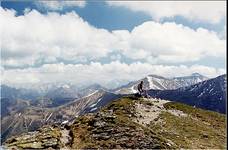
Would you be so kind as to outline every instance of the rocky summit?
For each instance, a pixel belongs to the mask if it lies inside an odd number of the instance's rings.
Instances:
[[[75,119],[73,123],[62,126],[43,126],[37,131],[24,134],[8,139],[3,145],[3,149],[75,149],[101,149],[174,149],[178,148],[195,149],[226,149],[226,132],[225,115],[210,111],[203,110],[179,103],[164,100],[149,98],[138,98],[134,96],[127,96],[113,101],[95,113],[88,113]]]

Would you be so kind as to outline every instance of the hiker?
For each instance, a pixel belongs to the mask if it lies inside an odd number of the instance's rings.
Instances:
[[[138,88],[137,86],[139,93],[139,95],[142,96],[143,94],[143,90],[144,92],[143,87],[143,81],[142,81],[138,84]]]
[[[143,83],[145,82],[141,81],[138,85],[138,88],[137,86],[139,93],[139,95],[146,98],[150,98],[150,97],[147,92],[147,91],[143,89]]]

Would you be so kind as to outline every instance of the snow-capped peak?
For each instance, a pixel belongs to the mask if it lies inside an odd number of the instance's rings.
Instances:
[[[134,82],[129,83],[128,85],[124,86],[120,89],[117,90],[116,93],[126,94],[133,93],[137,92],[136,88],[140,81],[144,81],[144,85],[143,83],[144,89],[148,90],[151,89],[164,90],[179,89],[177,88],[183,87],[190,86],[208,79],[208,78],[203,76],[198,73],[194,73],[190,76],[178,77],[171,78],[167,78],[153,74],[149,75],[142,79]]]
[[[68,89],[71,87],[69,85],[65,84],[61,87],[63,88]]]
[[[197,77],[195,76],[199,77],[204,76],[198,73],[192,73],[191,76],[193,76]]]

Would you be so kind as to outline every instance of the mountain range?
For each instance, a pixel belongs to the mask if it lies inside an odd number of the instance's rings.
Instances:
[[[60,125],[66,123],[71,123],[79,116],[89,113],[95,113],[113,101],[124,96],[130,95],[137,92],[136,87],[139,82],[143,80],[145,84],[144,88],[148,89],[148,93],[151,97],[158,98],[185,103],[193,106],[224,113],[226,112],[226,76],[223,75],[216,78],[210,79],[199,74],[192,74],[191,76],[168,78],[154,75],[150,75],[140,80],[135,81],[115,89],[107,89],[97,84],[94,84],[85,88],[77,88],[76,86],[63,84],[61,86],[50,88],[45,92],[37,92],[33,89],[16,89],[2,84],[1,89],[2,93],[1,98],[1,141],[4,141],[10,137],[29,131],[34,131],[44,125],[51,125],[56,124]]]
[[[103,90],[98,90],[86,96],[79,99],[72,100],[72,101],[63,105],[55,107],[42,107],[39,105],[34,106],[31,102],[23,100],[17,100],[17,102],[7,106],[8,99],[3,99],[1,103],[5,104],[5,108],[7,108],[7,114],[2,113],[1,120],[1,135],[2,141],[9,137],[13,135],[17,135],[27,131],[33,131],[46,124],[60,124],[65,121],[69,122],[74,119],[78,116],[87,113],[96,111],[100,108],[104,106],[113,100],[118,98],[121,96],[111,93],[107,92]]]
[[[59,83],[36,85],[34,85],[28,89],[29,88],[16,88],[5,85],[1,85],[1,103],[3,107],[1,107],[1,116],[4,117],[9,111],[11,106],[15,107],[15,109],[19,111],[23,109],[24,102],[19,102],[25,100],[29,101],[30,105],[37,107],[53,108],[69,103],[75,99],[79,99],[92,93],[97,90],[102,90],[116,94],[128,94],[137,93],[137,85],[140,81],[144,80],[144,88],[146,89],[167,90],[176,89],[180,87],[184,87],[189,86],[208,79],[208,78],[197,73],[195,73],[189,76],[181,77],[167,78],[155,75],[149,75],[146,77],[137,81],[134,81],[115,89],[109,89],[105,88],[98,84],[93,84],[89,86],[82,88],[72,84]],[[15,106],[16,103],[21,105]]]
[[[203,108],[204,109],[216,111],[222,113],[226,113],[226,88],[227,90],[226,83],[226,75],[222,75],[215,78],[204,81],[193,85],[172,90],[154,90],[152,89],[148,91],[148,94],[153,97],[175,101],[191,105],[195,107]]]
[[[116,89],[115,88],[115,93],[122,94],[126,94],[137,93],[137,86],[141,80],[142,81],[144,82],[144,88],[148,90],[150,89],[163,90],[167,90],[176,89],[182,87],[190,86],[208,79],[208,78],[204,76],[197,73],[193,73],[192,75],[188,76],[181,77],[167,78],[161,76],[155,75],[149,75],[142,79],[137,81],[131,82],[128,84],[123,86]]]

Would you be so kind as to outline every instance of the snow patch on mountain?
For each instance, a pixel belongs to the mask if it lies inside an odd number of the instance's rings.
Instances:
[[[99,91],[97,90],[92,93],[88,95],[83,97],[84,98],[89,97],[93,95]]]
[[[92,112],[98,109],[96,108],[98,107],[95,107],[91,109],[90,112]]]
[[[136,86],[132,86],[131,89],[132,93],[137,93],[138,91],[134,89],[135,87]]]
[[[50,114],[46,120],[46,122],[49,120],[53,113],[50,113]]]
[[[65,84],[61,87],[64,88],[69,89],[71,87],[69,85]]]
[[[101,100],[103,98],[99,98],[101,99],[98,99],[98,101],[90,106],[90,108],[92,108],[96,106]]]

